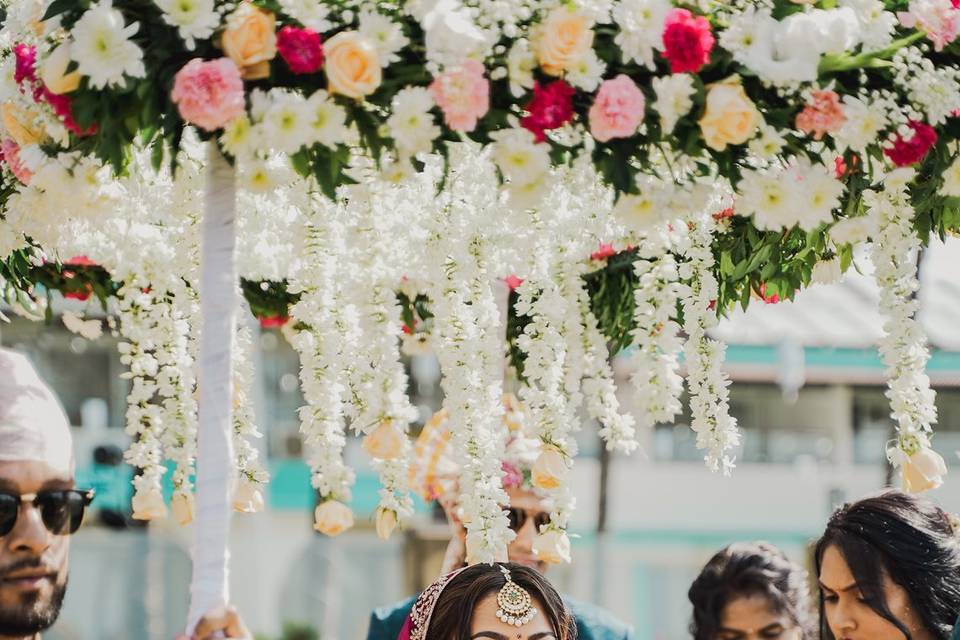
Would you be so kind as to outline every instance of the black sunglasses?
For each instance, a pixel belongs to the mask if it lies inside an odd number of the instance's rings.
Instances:
[[[82,521],[85,509],[92,501],[95,494],[94,490],[51,490],[41,491],[34,494],[19,494],[0,492],[0,536],[5,536],[13,530],[19,516],[21,504],[31,504],[40,510],[42,520],[46,528],[55,535],[70,535],[77,531]]]
[[[540,531],[541,526],[548,524],[550,521],[550,514],[542,511],[532,512],[516,507],[508,507],[507,510],[510,528],[515,532],[519,532],[525,524],[528,518],[532,518],[536,531]]]

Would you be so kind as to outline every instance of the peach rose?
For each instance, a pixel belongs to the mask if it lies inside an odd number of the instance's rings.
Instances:
[[[21,147],[32,144],[36,144],[42,140],[42,132],[32,122],[38,116],[35,112],[23,109],[12,103],[8,102],[0,106],[0,118],[9,136]]]
[[[245,513],[254,513],[262,511],[264,507],[264,499],[262,493],[260,484],[245,478],[238,485],[234,493],[232,506],[234,511]]]
[[[395,511],[380,507],[376,513],[376,530],[378,537],[382,540],[388,540],[398,523],[397,515]]]
[[[155,488],[144,493],[137,492],[132,499],[133,518],[140,520],[151,520],[164,518],[167,514],[167,509],[162,495],[160,491]]]
[[[339,501],[333,500],[329,500],[320,504],[315,510],[315,522],[314,529],[328,536],[336,536],[352,527],[354,523],[353,515],[351,509]]]
[[[592,48],[594,35],[593,22],[588,16],[566,4],[554,9],[536,29],[533,40],[533,50],[543,71],[549,75],[558,76],[576,66]]]
[[[571,547],[569,538],[565,531],[556,529],[550,529],[537,535],[532,546],[532,550],[537,559],[550,564],[571,563]]]
[[[41,79],[48,90],[54,94],[62,94],[69,93],[77,89],[81,80],[81,76],[77,69],[67,74],[67,69],[71,61],[71,52],[69,42],[64,42],[49,53],[42,63],[39,71]]]
[[[762,122],[762,117],[755,105],[748,97],[739,81],[713,84],[709,86],[706,101],[706,112],[699,122],[705,143],[713,149],[721,151],[728,145],[742,144],[752,137]]]
[[[929,448],[924,447],[906,458],[901,465],[904,492],[918,493],[938,488],[943,484],[943,478],[947,473],[947,468],[944,460],[941,455]]]
[[[382,73],[376,48],[371,40],[356,31],[346,31],[337,34],[325,42],[324,47],[326,58],[325,70],[328,82],[328,91],[356,99],[360,99],[374,92],[382,83]]]
[[[561,486],[565,479],[569,470],[566,457],[558,448],[550,446],[545,448],[539,455],[532,468],[532,484],[538,488],[548,490],[555,489]]]
[[[181,526],[187,525],[194,519],[195,507],[195,503],[193,494],[186,492],[178,492],[173,495],[171,507],[174,517]]]
[[[228,57],[232,59],[239,69],[244,79],[261,79],[269,76],[269,63],[276,55],[276,20],[274,14],[258,7],[249,2],[242,2],[229,17],[220,41],[221,47]]]
[[[402,453],[406,438],[405,434],[399,428],[396,423],[390,420],[384,420],[376,429],[364,437],[362,445],[364,449],[371,457],[386,460],[397,458]]]

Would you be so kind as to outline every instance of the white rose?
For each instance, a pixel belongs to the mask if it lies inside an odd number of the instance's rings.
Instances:
[[[338,501],[333,500],[329,500],[320,504],[315,510],[315,520],[314,529],[329,536],[337,536],[353,526],[354,522],[353,514],[350,508]]]
[[[382,540],[387,540],[398,525],[397,513],[393,510],[380,507],[376,513],[376,530],[378,537]]]
[[[918,493],[938,488],[943,484],[943,478],[947,473],[947,468],[944,459],[940,455],[930,448],[923,448],[912,455],[906,457],[901,466],[903,486],[904,491],[912,493]]]
[[[538,559],[549,564],[571,563],[571,548],[570,541],[565,531],[554,529],[549,529],[537,535],[534,541],[532,548],[533,552]]]
[[[245,513],[254,513],[262,511],[264,507],[264,501],[260,484],[244,479],[239,483],[234,494],[233,501],[233,507],[234,511]]]
[[[535,487],[547,490],[556,489],[563,485],[569,472],[569,468],[565,454],[555,447],[550,446],[544,449],[538,457],[532,468],[532,482]]]
[[[161,492],[157,489],[152,489],[144,493],[139,493],[135,494],[132,500],[133,518],[139,520],[151,520],[164,518],[167,514],[167,509]]]
[[[186,492],[181,492],[177,491],[172,498],[172,510],[174,517],[181,526],[187,525],[194,519],[195,507],[195,502],[193,494]]]

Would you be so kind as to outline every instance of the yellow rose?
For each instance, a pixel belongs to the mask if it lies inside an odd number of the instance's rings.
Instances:
[[[354,522],[352,512],[349,507],[338,501],[333,500],[329,500],[320,504],[315,510],[315,522],[314,529],[329,536],[336,536],[352,527]]]
[[[0,106],[0,118],[9,136],[21,147],[40,142],[43,136],[40,130],[32,123],[37,116],[35,111],[22,109],[13,103],[8,102]]]
[[[67,69],[71,62],[70,42],[65,42],[57,47],[45,58],[40,67],[40,76],[45,86],[51,93],[58,94],[70,93],[78,88],[81,76],[77,70],[67,73]]]
[[[244,479],[238,485],[235,491],[233,499],[233,510],[237,512],[248,513],[254,513],[262,511],[264,507],[264,501],[260,485],[248,479]]]
[[[382,83],[382,73],[376,48],[370,40],[356,31],[346,31],[337,34],[324,44],[325,61],[325,70],[328,82],[328,91],[356,99],[360,99],[374,92]]]
[[[561,486],[565,480],[568,470],[566,457],[557,447],[547,447],[539,455],[532,468],[532,484],[538,488],[548,490],[555,489]]]
[[[171,506],[174,517],[181,526],[187,525],[194,519],[195,505],[193,494],[185,492],[176,492],[173,497]]]
[[[943,478],[948,472],[943,458],[930,448],[923,448],[905,459],[902,464],[902,469],[903,490],[912,493],[918,493],[938,488],[943,484]]]
[[[166,517],[167,513],[167,509],[161,491],[154,489],[143,493],[136,493],[132,500],[133,518],[140,520],[152,520]]]
[[[549,75],[558,76],[576,66],[592,48],[594,35],[592,19],[566,4],[554,9],[536,29],[533,42],[534,53],[543,71]]]
[[[532,550],[537,559],[550,564],[567,563],[571,563],[571,548],[570,541],[565,531],[556,529],[550,529],[537,535],[532,546]]]
[[[705,143],[713,149],[723,151],[727,145],[742,144],[752,137],[762,122],[762,117],[754,104],[746,94],[739,82],[724,82],[710,86],[706,98],[706,112],[699,122]]]
[[[241,71],[241,76],[245,79],[261,79],[269,76],[269,61],[276,56],[276,35],[275,31],[276,21],[274,14],[255,6],[248,2],[242,2],[227,20],[226,28],[221,37],[221,47],[228,57],[232,59]]]
[[[371,433],[364,437],[362,445],[364,450],[373,458],[387,460],[396,458],[401,455],[406,441],[406,436],[392,420],[385,420]]]
[[[376,511],[376,533],[381,540],[388,540],[398,523],[396,512],[390,509],[381,508]]]

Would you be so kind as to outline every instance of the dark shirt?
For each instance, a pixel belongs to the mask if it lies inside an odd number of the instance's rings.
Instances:
[[[616,618],[610,613],[594,605],[578,601],[568,597],[563,597],[575,618],[578,640],[632,640],[633,629]],[[417,598],[414,597],[395,604],[379,608],[373,611],[366,640],[396,640]]]

